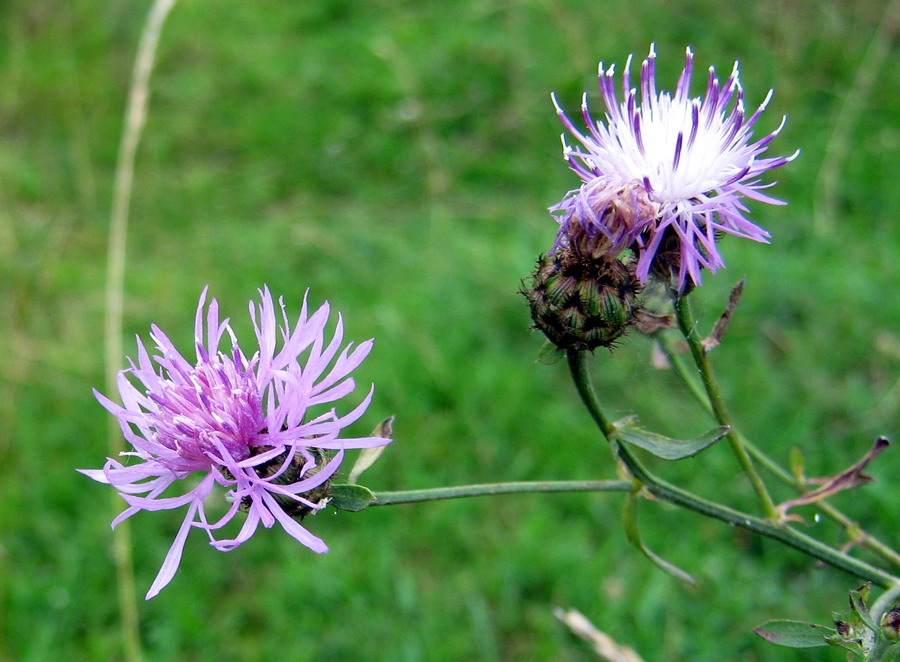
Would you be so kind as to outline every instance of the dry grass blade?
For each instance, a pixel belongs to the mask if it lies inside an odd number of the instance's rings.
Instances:
[[[132,76],[121,143],[117,159],[109,236],[105,312],[105,358],[107,393],[115,393],[116,375],[122,363],[122,328],[124,276],[127,229],[136,151],[146,116],[149,97],[149,81],[162,28],[176,0],[155,0],[142,31]],[[120,614],[120,625],[127,661],[138,662],[141,658],[141,646],[135,592],[130,530],[125,522],[114,531],[113,552],[116,564]],[[108,426],[110,454],[115,457],[122,449],[122,439],[117,423],[110,417]]]
[[[642,658],[630,647],[619,644],[608,635],[596,628],[583,614],[576,610],[564,610],[560,608],[554,608],[554,615],[568,627],[572,632],[592,645],[595,652],[602,658],[610,662],[643,662]]]

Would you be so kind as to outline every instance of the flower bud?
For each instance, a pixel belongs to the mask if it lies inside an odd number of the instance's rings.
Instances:
[[[883,634],[890,639],[895,641],[900,639],[900,606],[895,606],[883,614],[881,621],[881,629]]]
[[[560,349],[592,350],[600,346],[609,347],[622,336],[634,320],[634,315],[639,306],[637,297],[641,287],[635,275],[633,261],[626,262],[616,258],[601,258],[581,257],[567,246],[558,251],[541,255],[533,274],[531,288],[522,291],[531,305],[531,315],[535,325]]]

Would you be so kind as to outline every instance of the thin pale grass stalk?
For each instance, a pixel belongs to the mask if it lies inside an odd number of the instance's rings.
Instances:
[[[597,628],[580,612],[574,609],[566,611],[560,608],[554,608],[554,615],[561,621],[576,635],[590,644],[597,655],[608,662],[643,662],[642,658],[630,647],[620,644],[607,634]]]
[[[863,59],[860,63],[850,89],[843,95],[844,101],[836,118],[817,177],[815,189],[817,193],[813,217],[813,229],[818,234],[827,234],[834,228],[842,166],[851,148],[853,130],[866,101],[876,81],[877,75],[892,51],[892,43],[900,28],[900,2],[893,0],[887,6],[878,27],[870,41]]]
[[[155,0],[142,31],[132,75],[115,175],[108,248],[107,277],[105,300],[105,359],[107,392],[114,392],[116,388],[116,376],[121,366],[124,275],[127,230],[136,152],[145,121],[149,97],[149,80],[162,27],[176,0]],[[141,649],[133,567],[132,541],[128,522],[123,522],[115,530],[113,536],[113,549],[116,568],[120,617],[120,625],[126,659],[132,662],[141,660]],[[117,456],[124,448],[121,433],[115,419],[110,418],[108,427],[110,456]],[[113,506],[117,514],[121,504],[115,494]]]

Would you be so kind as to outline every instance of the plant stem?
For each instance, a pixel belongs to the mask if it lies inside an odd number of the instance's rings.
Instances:
[[[375,492],[376,501],[371,505],[382,506],[479,496],[519,493],[600,492],[618,491],[625,492],[635,490],[633,482],[622,480],[608,480],[606,481],[556,481],[516,482],[481,484],[402,491]]]
[[[865,530],[856,522],[839,510],[824,500],[815,504],[821,512],[845,528],[845,531],[852,541],[868,549],[896,566],[900,567],[900,554],[895,550]],[[798,491],[803,492],[807,491],[798,485]]]
[[[616,433],[616,428],[606,417],[599,404],[587,366],[586,355],[584,351],[572,350],[567,350],[566,355],[569,367],[579,394],[588,411],[600,430],[608,441],[612,441]]]
[[[776,526],[769,521],[710,501],[659,479],[645,469],[629,451],[625,445],[618,442],[616,428],[607,419],[600,406],[587,369],[585,351],[570,350],[566,353],[576,388],[588,411],[606,438],[614,447],[618,455],[634,477],[643,483],[649,492],[662,500],[778,541],[834,567],[883,587],[889,587],[900,583],[900,579],[881,569],[854,558],[788,526]]]
[[[713,414],[720,425],[728,425],[731,429],[727,439],[743,471],[748,478],[759,499],[766,517],[776,523],[779,518],[774,504],[746,449],[746,443],[739,431],[735,428],[727,411],[718,385],[709,362],[707,352],[696,331],[694,319],[687,298],[675,296],[674,305],[679,327],[689,345],[691,352],[705,388]]]
[[[674,370],[691,392],[695,399],[711,414],[713,413],[709,400],[703,387],[689,371],[681,354],[676,349],[671,335],[661,332],[658,336],[662,348]]]
[[[864,529],[856,522],[825,500],[812,504],[826,516],[843,527],[849,538],[856,543],[868,549],[894,565],[900,567],[900,554]],[[706,393],[696,380],[689,373],[681,356],[674,348],[670,336],[661,333],[660,340],[663,350],[673,368],[700,404],[712,415],[713,411]],[[806,493],[810,488],[780,465],[749,439],[743,438],[744,446],[750,455],[782,482],[793,487],[800,494]]]

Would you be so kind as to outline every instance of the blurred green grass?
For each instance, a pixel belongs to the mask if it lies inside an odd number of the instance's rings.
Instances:
[[[741,308],[714,359],[737,419],[749,435],[782,460],[793,445],[803,449],[811,473],[836,472],[898,422],[897,156],[900,133],[894,21],[876,71],[864,69],[886,5],[875,0],[753,3],[553,0],[538,2],[182,2],[174,9],[161,40],[150,111],[137,162],[126,272],[126,348],[155,322],[186,347],[198,294],[206,283],[244,333],[246,302],[264,282],[296,306],[308,286],[313,303],[328,299],[345,317],[348,339],[377,338],[358,381],[376,383],[376,397],[358,433],[396,413],[397,441],[365,479],[374,489],[406,489],[468,482],[611,477],[615,468],[576,401],[563,367],[534,363],[542,339],[530,332],[527,308],[515,291],[554,234],[545,209],[576,183],[559,157],[559,126],[547,96],[554,89],[569,108],[594,84],[597,60],[619,63],[657,43],[660,86],[672,87],[687,44],[724,77],[739,58],[749,107],[777,88],[760,132],[790,117],[773,153],[804,152],[777,175],[785,208],[754,206],[754,218],[775,235],[770,247],[724,240],[727,268],[694,296],[705,323],[712,321],[737,277],[749,279]],[[765,645],[749,629],[773,616],[826,621],[857,580],[815,567],[797,554],[661,505],[641,504],[647,543],[700,577],[700,589],[689,592],[630,550],[619,525],[620,495],[512,496],[321,515],[310,523],[333,551],[316,557],[276,530],[264,531],[234,554],[215,554],[197,534],[171,587],[139,609],[146,659],[439,660],[589,660],[593,655],[552,617],[553,606],[580,609],[602,629],[651,660],[799,660],[807,657]],[[107,490],[74,473],[76,467],[99,467],[106,455],[106,415],[89,390],[103,383],[101,341],[105,250],[113,172],[133,55],[149,2],[13,1],[0,5],[0,348],[6,359],[0,368],[0,659],[120,659]],[[596,354],[597,384],[614,415],[634,413],[666,433],[695,433],[707,423],[671,375],[651,369],[647,342],[631,337],[614,355]],[[870,471],[879,481],[835,502],[895,545],[900,524],[894,480],[900,465],[891,450]],[[698,491],[752,509],[752,499],[725,448],[658,470]],[[138,586],[148,587],[179,524],[178,515],[144,513],[133,521]],[[824,200],[821,173],[837,169],[836,190]],[[840,534],[823,524],[813,530],[837,543]]]

